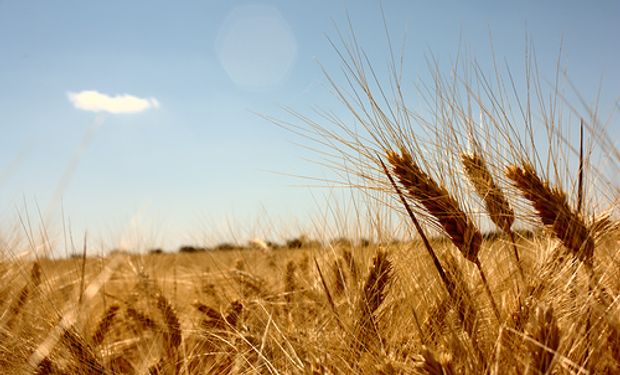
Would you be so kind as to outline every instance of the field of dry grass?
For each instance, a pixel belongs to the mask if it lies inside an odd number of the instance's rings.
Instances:
[[[595,272],[600,279],[590,293],[587,271],[567,253],[567,259],[558,259],[559,241],[541,234],[516,240],[525,279],[521,279],[514,261],[513,246],[508,236],[482,242],[479,254],[499,316],[495,316],[491,300],[474,265],[459,256],[459,252],[446,241],[430,241],[454,287],[454,292],[448,293],[420,241],[386,245],[325,247],[266,252],[254,250],[134,256],[117,254],[115,259],[101,258],[30,262],[3,265],[0,367],[7,373],[298,373],[480,373],[485,372],[576,373],[582,368],[593,373],[618,372],[620,348],[617,296],[620,289],[617,250],[618,232],[609,233],[598,242]],[[114,267],[105,280],[97,279],[112,262]]]
[[[332,163],[344,173],[348,185],[367,193],[370,208],[379,206],[392,217],[398,217],[408,240],[396,241],[383,231],[379,213],[368,226],[380,232],[370,244],[316,242],[300,249],[204,251],[194,253],[131,255],[120,253],[100,258],[50,260],[43,257],[8,256],[0,265],[0,369],[5,373],[60,374],[64,373],[163,374],[231,373],[308,374],[505,374],[597,374],[620,373],[620,271],[617,178],[619,154],[593,111],[583,116],[567,116],[558,103],[563,102],[557,85],[547,97],[540,82],[526,66],[526,93],[520,97],[510,79],[491,82],[473,66],[469,81],[439,74],[429,91],[431,111],[413,112],[401,90],[400,67],[392,60],[390,84],[381,84],[358,46],[345,44],[340,53],[349,87],[332,87],[352,116],[355,126],[330,114],[319,114],[321,121],[299,116],[305,127],[283,124],[333,148]]]

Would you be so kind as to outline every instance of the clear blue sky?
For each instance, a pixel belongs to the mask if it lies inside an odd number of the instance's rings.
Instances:
[[[227,222],[249,231],[270,220],[293,232],[321,209],[320,193],[302,185],[312,184],[293,175],[329,177],[332,172],[305,159],[321,160],[319,156],[294,144],[303,140],[257,116],[255,112],[285,119],[284,105],[310,115],[312,107],[342,111],[328,90],[317,61],[336,74],[340,65],[325,36],[335,36],[336,26],[346,29],[348,11],[360,42],[378,67],[386,63],[387,52],[379,1],[349,1],[60,1],[0,0],[0,220],[5,238],[27,204],[30,218],[38,222],[37,203],[56,242],[61,216],[57,197],[62,196],[65,215],[76,238],[88,230],[91,237],[117,242],[134,216],[149,245],[171,248],[213,237],[226,238]],[[490,60],[490,33],[498,57],[521,65],[526,32],[532,37],[542,66],[552,66],[563,39],[563,60],[573,81],[585,97],[593,97],[601,82],[607,102],[617,101],[620,84],[620,1],[453,1],[383,1],[391,36],[398,41],[406,34],[406,67],[413,78],[428,75],[425,59],[431,52],[443,62],[453,60],[460,46],[482,62]]]

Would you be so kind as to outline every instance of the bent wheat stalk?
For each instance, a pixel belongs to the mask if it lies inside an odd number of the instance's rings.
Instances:
[[[532,204],[542,222],[562,243],[568,250],[584,264],[589,278],[588,287],[588,295],[596,288],[596,278],[594,268],[594,252],[595,242],[587,225],[583,220],[580,212],[582,203],[582,156],[580,157],[578,209],[574,210],[570,207],[565,193],[557,187],[552,187],[549,182],[540,178],[532,165],[524,161],[522,167],[514,165],[508,167],[506,173],[507,177],[512,180],[514,184]],[[588,307],[586,314],[586,340],[590,343],[590,326],[591,312]]]
[[[459,281],[455,279],[454,274],[448,274],[441,264],[426,235],[397,184],[382,159],[379,156],[378,159],[385,173],[398,195],[421,238],[446,288],[449,298],[448,302],[456,308],[457,312],[457,316],[464,329],[469,333],[475,348],[477,346],[475,343],[475,337],[471,334],[473,326],[472,314],[473,310],[467,312],[467,308],[472,306],[470,303],[467,307],[463,302],[471,302],[471,297],[463,295],[465,284],[459,285]],[[422,332],[421,326],[417,323],[423,342],[426,338]],[[417,321],[415,313],[413,318]],[[447,270],[450,271],[449,263]]]
[[[431,258],[436,269],[448,293],[453,300],[456,299],[454,283],[448,278],[436,254],[422,228],[417,218],[414,214],[405,198],[382,159],[379,156],[378,159],[385,173],[398,195],[423,242],[428,253]]]

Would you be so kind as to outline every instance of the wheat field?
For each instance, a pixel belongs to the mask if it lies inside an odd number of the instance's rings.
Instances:
[[[385,233],[371,241],[300,241],[283,248],[251,248],[137,255],[119,252],[103,257],[87,256],[56,260],[35,254],[29,257],[7,256],[0,265],[0,367],[3,373],[56,374],[471,374],[620,374],[620,242],[616,201],[618,188],[610,177],[617,171],[618,153],[592,114],[570,120],[558,109],[541,105],[511,112],[505,86],[491,87],[480,74],[471,82],[439,76],[428,94],[436,105],[428,115],[413,114],[403,93],[396,60],[392,61],[392,84],[380,85],[358,48],[345,45],[341,51],[345,75],[350,78],[352,92],[335,84],[334,91],[353,116],[357,131],[344,121],[322,113],[318,121],[299,115],[313,139],[333,140],[336,169],[358,178],[350,187],[366,192],[370,202],[398,218],[408,237],[398,240]],[[547,103],[545,96],[532,89],[525,94],[529,102]],[[577,146],[566,133],[570,126],[582,132]],[[608,157],[608,167],[600,167],[590,158],[601,154]],[[549,136],[541,144],[538,130]],[[341,132],[332,131],[324,123],[335,125]],[[16,249],[4,249],[6,254],[18,254]],[[379,219],[369,227],[382,226]],[[484,122],[487,128],[472,125]]]
[[[429,240],[452,289],[446,288],[420,241],[379,245],[345,245],[266,252],[258,250],[215,251],[189,254],[115,255],[116,259],[98,258],[29,262],[3,265],[1,367],[8,373],[322,373],[529,373],[617,373],[619,347],[617,314],[618,268],[593,267],[600,278],[591,289],[587,270],[569,254],[562,260],[557,255],[562,246],[558,240],[540,233],[516,238],[524,281],[515,262],[510,236],[481,240],[478,256],[487,273],[489,296],[474,264],[460,257],[460,252],[447,241]],[[617,230],[597,241],[596,260],[617,265]],[[96,279],[112,261],[116,265],[105,280]],[[99,287],[95,294],[88,294],[93,287]]]

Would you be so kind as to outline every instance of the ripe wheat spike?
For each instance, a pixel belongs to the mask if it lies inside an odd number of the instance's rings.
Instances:
[[[589,268],[593,267],[594,241],[581,215],[570,207],[565,193],[557,187],[552,187],[549,182],[540,178],[533,167],[527,162],[523,162],[522,166],[512,165],[507,168],[506,175],[521,192],[527,200],[531,202],[540,219],[545,226],[551,229],[552,233],[559,239],[565,247],[569,250]]]

